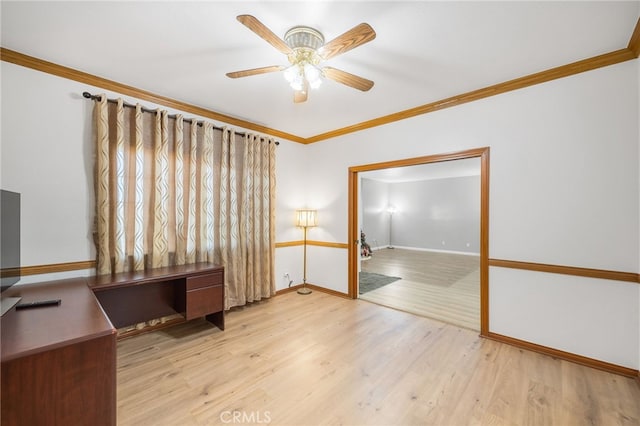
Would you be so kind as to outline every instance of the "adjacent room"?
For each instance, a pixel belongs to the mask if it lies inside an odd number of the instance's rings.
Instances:
[[[480,159],[468,159],[378,170],[361,174],[362,233],[359,281],[359,298],[368,301],[480,331],[480,263],[479,259],[480,223]]]
[[[148,1],[1,1],[0,6],[1,383],[0,420],[3,425],[86,425],[344,424],[355,425],[640,425],[640,1],[459,2],[455,1]]]

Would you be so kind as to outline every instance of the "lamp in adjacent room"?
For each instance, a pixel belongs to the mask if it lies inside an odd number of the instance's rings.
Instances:
[[[304,295],[309,294],[313,291],[306,287],[306,257],[307,235],[307,228],[317,226],[317,211],[310,209],[301,209],[296,211],[296,227],[302,227],[304,231],[304,252],[303,287],[297,290],[298,293]]]
[[[389,213],[389,243],[388,247],[389,249],[393,249],[394,248],[392,244],[392,223],[393,215],[396,211],[395,207],[391,205],[390,204],[387,208],[387,212]]]

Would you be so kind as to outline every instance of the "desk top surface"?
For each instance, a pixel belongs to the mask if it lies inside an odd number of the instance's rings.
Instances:
[[[54,299],[61,299],[61,305],[19,310],[11,309],[1,319],[1,356],[2,362],[83,341],[111,334],[115,335],[116,331],[102,309],[91,290],[87,286],[87,278],[74,278],[37,284],[16,285],[9,290],[7,296],[21,296],[23,302],[29,302]]]
[[[61,299],[61,305],[19,310],[13,308],[1,318],[1,344],[0,350],[2,362],[102,336],[117,333],[94,295],[94,291],[106,290],[110,288],[171,280],[210,273],[219,273],[223,271],[223,267],[210,263],[198,263],[141,271],[76,278],[33,284],[15,285],[2,296],[22,296],[21,302],[30,302],[55,299]]]
[[[88,277],[87,282],[88,286],[94,291],[106,290],[111,288],[150,283],[160,281],[167,281],[197,275],[223,271],[223,267],[210,263],[196,263],[191,264],[172,266],[139,271],[126,272]]]

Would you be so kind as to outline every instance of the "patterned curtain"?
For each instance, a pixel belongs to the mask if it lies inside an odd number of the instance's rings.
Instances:
[[[184,120],[183,116],[170,117],[166,111],[145,112],[139,104],[134,108],[126,107],[121,99],[110,103],[103,93],[95,103],[95,117],[97,141],[95,170],[97,274],[106,274],[198,262],[209,262],[225,266],[225,309],[275,295],[274,255],[275,249],[275,141],[251,134],[242,137],[229,128],[217,129],[210,123]]]

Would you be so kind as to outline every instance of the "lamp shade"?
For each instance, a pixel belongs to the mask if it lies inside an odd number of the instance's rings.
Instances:
[[[300,209],[296,211],[296,226],[301,227],[313,227],[317,226],[317,210],[307,209]]]

